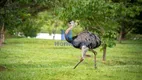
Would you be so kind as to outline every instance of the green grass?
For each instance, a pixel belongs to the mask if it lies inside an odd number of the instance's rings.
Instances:
[[[91,55],[91,57],[90,58],[86,58],[84,62],[79,65],[76,69],[73,69],[74,65],[78,62],[80,58],[81,52],[79,49],[76,49],[71,46],[54,46],[54,42],[56,42],[57,41],[49,40],[45,40],[29,39],[17,38],[13,38],[11,39],[7,39],[5,45],[1,47],[0,52],[0,80],[138,80],[142,79],[142,41],[125,41],[121,44],[117,44],[116,47],[107,49],[107,60],[104,64],[102,61],[102,52],[99,51],[99,49],[96,49],[98,53],[97,56],[97,69],[94,69],[93,63],[93,53],[90,52],[86,53]]]

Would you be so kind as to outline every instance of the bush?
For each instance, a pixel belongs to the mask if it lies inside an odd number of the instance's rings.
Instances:
[[[29,37],[36,37],[38,32],[41,30],[37,27],[30,26],[32,27],[28,26],[27,26],[23,28],[22,31],[24,35],[24,36]]]

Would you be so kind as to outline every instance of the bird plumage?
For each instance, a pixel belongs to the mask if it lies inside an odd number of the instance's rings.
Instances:
[[[74,69],[85,59],[86,53],[88,50],[89,48],[94,54],[94,60],[95,64],[94,65],[96,69],[96,58],[97,52],[92,49],[94,49],[100,46],[101,45],[101,41],[99,37],[96,35],[90,32],[86,31],[82,32],[79,34],[73,37],[69,36],[70,32],[73,28],[74,26],[74,22],[72,21],[68,23],[69,28],[65,31],[65,36],[66,40],[70,43],[76,48],[80,48],[82,51],[82,55],[80,61],[75,65]]]
[[[76,36],[75,36],[71,38],[67,38],[66,36],[66,40],[70,43],[76,48],[80,48],[84,45],[90,49],[92,49],[96,48],[100,46],[101,42],[100,38],[96,35],[90,32],[86,31],[85,31],[83,32],[82,32]]]

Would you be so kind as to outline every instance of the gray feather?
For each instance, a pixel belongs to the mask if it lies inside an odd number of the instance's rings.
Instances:
[[[100,46],[101,42],[99,37],[96,35],[92,33],[85,31],[86,32],[82,32],[79,34],[77,36],[74,40],[74,46],[81,45],[82,45],[82,43],[90,48],[95,48],[99,46]]]

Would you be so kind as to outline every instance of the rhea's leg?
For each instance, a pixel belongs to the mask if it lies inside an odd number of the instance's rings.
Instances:
[[[97,68],[96,63],[96,58],[97,52],[92,49],[91,50],[94,54],[94,68]]]
[[[89,49],[85,46],[82,46],[81,51],[82,49],[82,55],[80,61],[75,65],[74,69],[84,60],[86,53],[88,50]]]
[[[84,59],[81,58],[79,62],[77,63],[73,69],[75,69]]]

